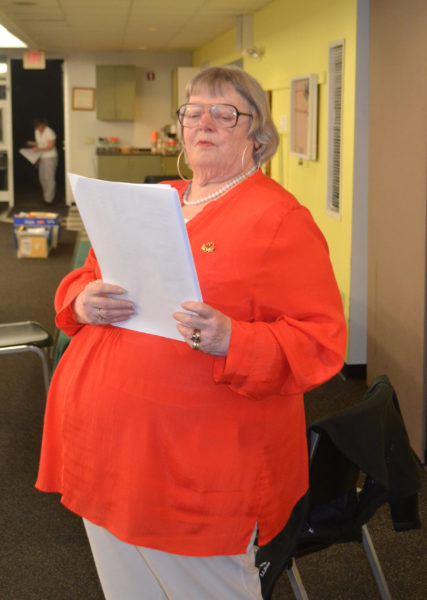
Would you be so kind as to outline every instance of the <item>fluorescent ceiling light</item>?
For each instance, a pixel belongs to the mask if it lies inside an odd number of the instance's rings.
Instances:
[[[0,48],[18,48],[27,47],[27,45],[21,40],[8,31],[4,26],[0,25]]]

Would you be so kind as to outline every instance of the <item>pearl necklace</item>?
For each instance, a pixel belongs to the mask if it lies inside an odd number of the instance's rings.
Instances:
[[[191,201],[187,200],[191,187],[191,182],[185,192],[183,196],[183,204],[186,206],[192,206],[199,205],[206,202],[213,200],[219,197],[227,192],[241,182],[252,175],[258,168],[258,166],[253,166],[247,174],[243,174],[233,179],[216,191],[200,199],[195,201]]]

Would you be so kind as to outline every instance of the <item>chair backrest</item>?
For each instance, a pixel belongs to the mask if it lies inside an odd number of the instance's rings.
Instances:
[[[372,383],[359,403],[348,408],[337,412],[313,423],[310,428],[327,434],[335,446],[351,461],[385,488],[402,496],[412,494],[418,490],[418,476],[416,464],[394,390],[387,376],[380,376]]]
[[[173,180],[177,180],[179,179],[179,175],[147,175],[144,180],[144,183],[155,184],[160,183],[158,182]]]
[[[39,323],[35,321],[19,321],[21,322],[1,323],[0,326],[0,348],[4,349],[4,353],[7,353],[7,348],[23,345],[31,345],[41,347],[47,347],[52,345],[53,341],[48,331]]]
[[[353,527],[354,534],[367,521],[384,502],[412,496],[417,493],[419,486],[419,477],[416,463],[400,412],[395,392],[387,376],[381,376],[375,380],[365,393],[361,401],[355,405],[327,416],[311,425],[308,432],[310,453],[310,498],[309,521],[313,515],[314,507],[329,504],[336,510],[337,519],[347,519],[349,531]],[[323,513],[327,519],[330,512],[322,507],[315,514],[317,520]],[[361,473],[365,476],[362,493],[357,495],[357,484],[362,488]],[[313,448],[312,441],[314,435],[316,443]]]
[[[346,457],[331,440],[327,434],[315,427],[311,427],[308,432],[309,438],[310,464],[310,506],[313,506],[326,503],[347,493],[350,492],[356,488],[360,471],[359,467]]]

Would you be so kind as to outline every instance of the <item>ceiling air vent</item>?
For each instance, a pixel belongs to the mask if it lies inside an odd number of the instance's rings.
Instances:
[[[343,87],[344,51],[344,39],[330,45],[329,52],[328,95],[328,145],[327,168],[327,213],[340,218],[341,214],[341,184],[342,162],[342,139]]]

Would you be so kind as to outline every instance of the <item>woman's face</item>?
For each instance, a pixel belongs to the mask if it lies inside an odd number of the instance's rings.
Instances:
[[[231,128],[224,128],[218,127],[208,110],[205,110],[197,126],[193,128],[184,127],[183,131],[185,148],[189,163],[195,174],[205,171],[215,178],[230,179],[242,173],[242,156],[246,146],[245,161],[245,171],[253,165],[252,154],[253,143],[248,137],[248,133],[251,123],[251,118],[247,116],[240,116],[236,126]],[[229,85],[224,87],[221,95],[213,95],[200,91],[189,98],[188,102],[205,105],[222,104],[230,104],[236,107],[240,112],[251,113],[248,103]]]

